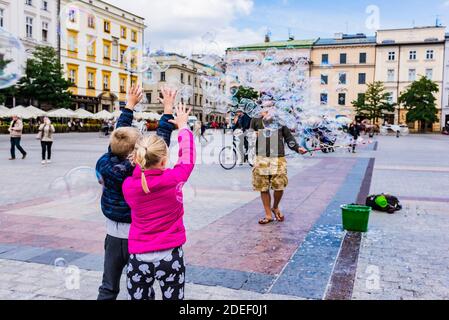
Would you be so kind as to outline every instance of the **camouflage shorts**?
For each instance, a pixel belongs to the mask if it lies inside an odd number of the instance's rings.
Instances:
[[[285,158],[275,158],[257,157],[255,163],[253,171],[253,187],[255,191],[260,192],[266,192],[270,190],[281,191],[285,190],[288,184],[287,167],[287,163]]]

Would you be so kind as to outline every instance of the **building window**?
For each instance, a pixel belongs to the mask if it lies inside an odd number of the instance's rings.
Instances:
[[[160,77],[161,80],[159,81],[165,82],[166,80],[166,73],[165,72],[161,72]]]
[[[110,59],[110,46],[108,45],[104,45],[104,58],[106,59]]]
[[[68,14],[68,18],[71,23],[75,23],[76,21],[76,13],[75,9],[70,9]]]
[[[191,85],[191,77],[192,76],[188,75],[188,84]]]
[[[359,92],[357,101],[362,102],[366,101],[365,100],[365,93],[360,93]]]
[[[203,98],[203,97],[201,94],[199,97],[199,105],[202,106]]]
[[[328,103],[328,94],[326,93],[321,93],[320,97],[320,101],[321,105],[327,105]]]
[[[4,9],[1,9],[0,7],[0,27],[4,27]]]
[[[151,104],[152,102],[152,92],[148,92],[146,95],[148,103]]]
[[[43,42],[47,42],[48,40],[48,28],[49,24],[46,22],[42,22],[42,40]]]
[[[366,64],[367,60],[367,53],[360,53],[359,58],[359,63],[362,64]]]
[[[137,42],[138,41],[137,36],[137,31],[133,30],[131,32],[131,39],[133,42]]]
[[[416,69],[409,69],[409,82],[412,82],[416,80]]]
[[[32,0],[25,0],[25,4],[31,6],[32,6]]]
[[[197,79],[195,76],[194,81],[194,87],[197,87]]]
[[[338,104],[343,106],[346,105],[346,94],[344,93],[339,93],[338,96]]]
[[[68,79],[69,83],[73,86],[76,85],[76,70],[72,69],[69,69],[69,74]]]
[[[122,39],[126,39],[127,37],[127,28],[123,26],[121,26],[121,37]]]
[[[106,33],[110,33],[111,29],[110,22],[106,20],[104,22],[104,32]]]
[[[47,11],[48,11],[48,1],[44,0],[42,2],[42,10]]]
[[[95,76],[93,72],[88,72],[88,89],[95,89]]]
[[[180,80],[183,85],[184,83],[184,75],[182,72],[180,75]]]
[[[103,87],[104,91],[109,91],[109,75],[104,75],[103,78]]]
[[[327,85],[328,83],[328,75],[322,74],[321,75],[321,85]]]
[[[69,35],[68,44],[68,50],[74,52],[76,52],[77,48],[77,40],[75,35],[71,34]]]
[[[95,41],[91,43],[90,43],[87,48],[87,55],[91,57],[94,57],[95,55],[95,49],[96,43]]]
[[[433,60],[434,58],[434,50],[427,50],[426,53],[426,60]]]
[[[394,82],[395,80],[395,70],[393,69],[389,69],[387,73],[387,81],[390,82]]]
[[[126,79],[124,78],[120,78],[120,93],[126,93]]]
[[[389,52],[388,55],[388,61],[395,61],[396,59],[396,52],[392,51],[393,52]]]
[[[88,19],[88,27],[94,29],[95,29],[95,16],[93,14],[89,14]]]
[[[366,73],[359,73],[358,76],[358,84],[366,84]]]
[[[393,103],[394,99],[394,93],[392,92],[388,92],[387,100],[389,103]]]
[[[430,80],[432,80],[433,76],[433,69],[426,69],[425,74],[426,74],[426,78]]]
[[[343,73],[339,73],[339,80],[338,84],[341,85],[346,85],[347,83],[347,77],[346,73],[342,72]]]
[[[409,60],[416,60],[417,58],[417,51],[413,50],[414,51],[410,51],[409,54]]]
[[[329,64],[329,55],[327,54],[322,54],[322,58],[321,62],[324,66],[325,65]]]
[[[194,104],[196,107],[198,100],[198,94],[195,94],[194,97]]]
[[[341,53],[340,56],[340,64],[346,64],[347,62],[347,54],[345,53]]]
[[[33,37],[33,18],[31,17],[26,17],[26,37],[31,38]]]

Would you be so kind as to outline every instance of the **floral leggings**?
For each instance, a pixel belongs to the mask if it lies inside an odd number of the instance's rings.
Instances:
[[[139,261],[135,255],[130,256],[127,272],[128,300],[155,300],[155,292],[152,286],[156,280],[159,284],[163,295],[163,300],[184,300],[185,275],[184,254],[181,247],[173,250],[171,254],[163,260],[155,263],[151,263]]]

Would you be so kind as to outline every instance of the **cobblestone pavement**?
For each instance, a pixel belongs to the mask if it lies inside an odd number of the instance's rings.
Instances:
[[[184,189],[186,212],[185,222],[188,233],[188,242],[185,247],[188,267],[186,298],[191,299],[324,299],[333,274],[340,272],[335,265],[346,233],[341,228],[340,204],[354,202],[365,195],[362,186],[370,183],[369,169],[372,157],[377,159],[372,189],[394,193],[409,200],[408,219],[399,214],[395,216],[373,215],[370,232],[363,239],[353,297],[358,300],[373,296],[363,290],[365,284],[364,273],[371,262],[368,258],[378,249],[381,255],[375,264],[382,278],[383,266],[396,266],[388,261],[398,255],[388,240],[389,235],[404,251],[413,246],[420,252],[430,252],[421,243],[441,238],[447,218],[443,212],[447,195],[441,189],[448,186],[438,179],[438,175],[448,175],[446,159],[429,155],[443,149],[447,141],[437,136],[415,136],[397,140],[391,137],[379,137],[379,151],[372,150],[375,145],[363,146],[356,155],[341,153],[329,155],[317,154],[313,157],[289,157],[289,185],[282,208],[287,218],[285,223],[261,227],[256,222],[264,214],[258,195],[251,190],[251,169],[245,165],[225,172],[216,162],[223,136],[216,132],[212,142],[199,148],[199,163],[190,181]],[[94,166],[97,159],[107,147],[107,140],[95,134],[56,135],[53,164],[45,166],[40,165],[38,145],[32,136],[25,136],[23,144],[29,153],[27,160],[7,161],[9,145],[8,137],[0,136],[0,163],[3,184],[9,187],[0,190],[0,299],[95,299],[101,278],[105,229],[97,198],[70,195],[53,187],[69,170],[83,166]],[[424,210],[436,219],[410,225],[417,234],[413,237],[405,228],[416,207],[419,202],[418,214]],[[447,239],[433,246],[434,264],[448,265],[447,260],[439,259]],[[402,156],[415,156],[415,162],[403,161]],[[420,184],[414,189],[414,176],[421,177]],[[176,158],[176,140],[172,148],[172,159]],[[420,229],[437,230],[424,236]],[[122,290],[121,299],[126,299],[126,290]],[[416,146],[416,151],[406,149],[411,145]],[[438,281],[433,284],[443,291]],[[384,241],[370,241],[373,237]]]
[[[376,157],[371,193],[387,192],[398,196],[402,201],[404,208],[401,212],[391,215],[376,212],[371,215],[369,232],[362,237],[357,273],[353,295],[353,299],[449,299],[449,216],[449,159],[444,155],[449,146],[449,142],[444,136],[412,136],[400,141],[382,138]]]

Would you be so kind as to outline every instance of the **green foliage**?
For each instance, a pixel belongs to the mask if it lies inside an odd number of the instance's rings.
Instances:
[[[55,108],[66,108],[71,106],[71,95],[68,89],[70,85],[68,81],[64,79],[62,66],[59,63],[57,53],[54,48],[45,46],[38,46],[35,49],[31,58],[27,60],[26,71],[26,77],[19,82],[19,93],[22,97],[31,98],[38,100],[40,105],[44,104],[49,105]]]
[[[421,127],[425,131],[427,127],[427,124],[438,122],[438,110],[436,106],[436,100],[435,96],[439,91],[438,84],[423,76],[418,80],[414,82],[403,92],[399,98],[399,102],[408,110],[407,117],[407,122],[419,122]]]
[[[242,99],[246,99],[255,100],[259,98],[259,93],[257,92],[252,88],[248,87],[240,86],[238,89],[237,93],[235,94],[235,98],[238,99],[239,103]]]
[[[378,81],[368,85],[366,93],[361,98],[360,96],[358,100],[351,102],[355,108],[357,115],[376,122],[383,117],[386,112],[393,112],[395,109],[395,104],[389,101],[389,94],[385,90],[383,83]]]

